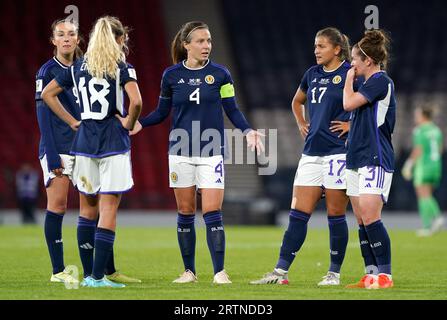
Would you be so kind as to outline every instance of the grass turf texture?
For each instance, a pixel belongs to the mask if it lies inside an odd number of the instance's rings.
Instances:
[[[42,227],[0,227],[0,299],[160,299],[164,300],[175,299],[181,300],[190,299],[222,300],[231,299],[278,299],[282,300],[299,299],[447,299],[447,239],[447,231],[428,238],[416,238],[413,231],[389,230],[392,244],[393,272],[395,287],[387,290],[344,289],[344,286],[319,288],[316,284],[326,272],[329,263],[328,230],[310,229],[306,240],[289,273],[290,286],[273,285],[253,286],[249,282],[272,270],[276,262],[284,229],[275,227],[242,227],[226,226],[227,247],[226,268],[234,284],[223,286],[212,285],[212,264],[207,246],[204,228],[197,228],[196,265],[199,283],[182,285],[171,283],[183,270],[177,241],[175,228],[118,227],[115,247],[117,268],[124,273],[142,279],[142,284],[131,284],[123,289],[103,289],[81,288],[69,291],[62,283],[50,283],[51,268]],[[363,264],[358,246],[357,233],[352,230],[341,278],[343,285],[356,281],[362,276]],[[76,244],[76,227],[64,227],[63,232],[65,259],[66,265],[77,265],[82,272]]]

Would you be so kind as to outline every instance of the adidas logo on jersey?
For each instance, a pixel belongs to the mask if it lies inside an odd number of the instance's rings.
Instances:
[[[186,82],[184,80],[182,77],[178,82],[178,84],[182,84]]]
[[[85,249],[93,249],[93,247],[90,243],[86,243],[81,245],[80,244],[80,248]]]
[[[341,184],[344,182],[340,179],[339,178],[336,182],[336,184]]]
[[[364,187],[367,188],[371,188],[371,184],[369,183]]]
[[[220,178],[216,180],[215,183],[222,183],[221,179]]]
[[[318,81],[316,80],[318,79],[314,78],[311,83],[316,83]]]

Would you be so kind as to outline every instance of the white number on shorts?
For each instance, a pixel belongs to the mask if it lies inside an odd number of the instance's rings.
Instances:
[[[321,103],[321,101],[327,89],[327,87],[321,87],[317,89],[319,89],[320,95],[318,99],[318,103]],[[317,88],[315,88],[311,90],[312,94],[312,99],[311,103],[317,103],[316,96],[316,92]]]
[[[190,95],[189,98],[190,101],[194,101],[197,103],[195,104],[200,104],[200,88],[195,89]]]
[[[81,120],[91,119],[96,120],[100,120],[104,119],[107,115],[109,106],[109,103],[106,97],[110,91],[107,89],[111,86],[106,79],[101,79],[93,78],[89,81],[88,86],[88,93],[87,91],[85,77],[81,77],[79,83],[79,91],[80,91],[83,104],[83,111],[81,114]],[[93,111],[92,107],[95,102],[98,102],[100,105],[100,111]],[[94,86],[103,86],[98,92]],[[90,93],[90,100],[87,94]]]

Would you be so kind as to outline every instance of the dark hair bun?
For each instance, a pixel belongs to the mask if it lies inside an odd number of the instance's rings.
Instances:
[[[367,30],[364,35],[364,39],[373,46],[383,46],[387,47],[389,43],[389,37],[381,30]]]

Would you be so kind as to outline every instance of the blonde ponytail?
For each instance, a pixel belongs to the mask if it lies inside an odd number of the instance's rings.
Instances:
[[[90,38],[85,56],[86,63],[89,74],[100,79],[107,77],[114,79],[116,78],[116,72],[118,63],[125,62],[125,54],[122,48],[117,42],[117,38],[121,35],[114,31],[116,22],[118,22],[120,27],[124,30],[121,23],[117,18],[107,16],[98,19],[90,35]]]

